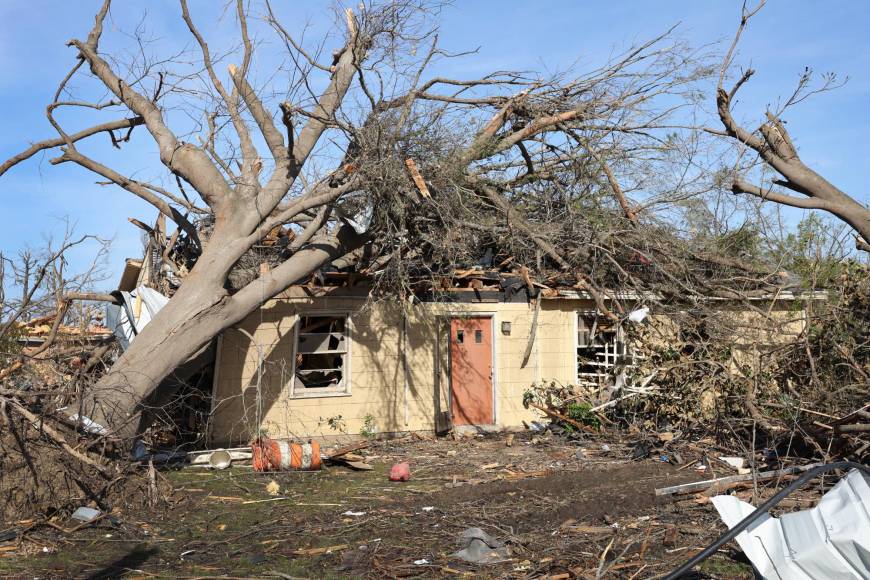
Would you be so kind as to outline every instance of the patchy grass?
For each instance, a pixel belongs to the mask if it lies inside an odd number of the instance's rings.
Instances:
[[[259,575],[267,569],[292,576],[342,577],[324,565],[334,559],[332,554],[280,554],[278,550],[307,550],[338,545],[332,538],[295,533],[294,526],[321,514],[339,514],[361,503],[387,501],[432,489],[434,485],[422,483],[397,484],[387,481],[389,463],[374,463],[374,471],[352,472],[340,467],[327,468],[320,472],[257,474],[244,467],[215,472],[192,468],[161,471],[174,489],[173,499],[179,503],[144,514],[117,514],[124,523],[118,527],[104,521],[74,538],[58,537],[45,540],[49,553],[37,551],[24,557],[0,557],[0,577],[28,576],[35,572],[52,577],[85,576],[116,577],[136,569],[172,571],[172,575],[213,575],[231,572],[236,575]],[[284,525],[283,537],[257,532],[263,525]],[[265,489],[272,480],[280,485],[279,497],[269,495]],[[351,532],[341,542],[364,540],[364,532]]]
[[[751,579],[756,578],[751,564],[739,562],[724,556],[715,555],[698,565],[698,570],[715,578],[730,579]]]
[[[647,577],[666,572],[680,563],[683,553],[672,554],[659,546],[668,528],[679,527],[681,545],[694,548],[714,538],[720,528],[709,507],[694,505],[683,508],[653,496],[654,487],[686,481],[691,475],[655,460],[629,463],[630,448],[612,440],[604,447],[598,439],[572,441],[519,435],[509,447],[501,435],[457,441],[374,443],[367,453],[374,470],[355,472],[339,466],[312,473],[255,474],[246,466],[215,472],[190,468],[160,472],[174,490],[160,506],[140,513],[118,513],[72,535],[43,527],[28,533],[17,551],[0,551],[0,577],[217,577],[263,577],[268,571],[299,578],[336,578],[470,575],[476,577],[537,576],[568,573],[575,577],[593,576],[607,547],[608,577]],[[480,527],[509,544],[514,557],[508,562],[483,568],[456,560],[457,538],[468,527]],[[704,563],[703,573],[717,578],[751,577],[750,567],[719,558]],[[411,461],[413,479],[405,483],[388,482],[389,466],[400,460]],[[274,479],[281,495],[270,497],[265,488]]]

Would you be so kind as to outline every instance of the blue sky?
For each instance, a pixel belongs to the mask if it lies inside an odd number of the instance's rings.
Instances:
[[[811,99],[792,109],[785,119],[805,161],[846,192],[865,202],[870,201],[867,184],[870,163],[863,141],[870,130],[870,2],[769,0],[767,7],[752,21],[740,47],[737,63],[755,67],[757,74],[741,94],[738,117],[757,120],[767,104],[790,91],[805,66],[851,78],[844,88]],[[439,72],[468,78],[497,69],[560,70],[574,64],[579,70],[599,64],[614,51],[658,34],[679,22],[678,35],[696,45],[720,42],[723,52],[737,24],[741,2],[732,1],[617,1],[605,2],[460,0],[442,12],[440,44],[452,52],[479,48],[479,53],[441,65]],[[54,136],[43,113],[58,83],[74,61],[74,51],[64,45],[69,38],[85,38],[99,3],[95,0],[0,0],[0,155],[4,160],[37,140]],[[151,221],[155,210],[119,189],[96,185],[94,177],[71,165],[51,166],[48,155],[38,156],[0,177],[0,252],[11,253],[27,244],[38,245],[43,238],[64,227],[62,219],[74,221],[78,234],[94,234],[114,240],[108,269],[117,275],[125,257],[140,255],[140,232],[126,220],[129,216]],[[106,32],[101,49],[108,50],[124,41],[119,30],[136,23],[147,8],[149,30],[162,51],[189,43],[175,0],[123,1],[113,7],[113,24]],[[292,32],[309,22],[312,34],[328,28],[332,21],[327,2],[279,2],[286,27]],[[143,142],[116,152],[102,143],[94,146],[107,160],[134,175],[149,175],[153,149]],[[204,22],[224,5],[217,0],[190,0],[197,19]],[[209,31],[215,38],[232,34],[232,20],[228,18]],[[86,262],[89,249],[85,248],[71,257],[73,266]],[[68,126],[84,127],[86,121],[68,116]]]

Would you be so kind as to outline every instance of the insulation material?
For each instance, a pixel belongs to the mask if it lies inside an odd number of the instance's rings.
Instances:
[[[107,309],[107,326],[112,329],[117,338],[122,349],[126,350],[132,340],[153,318],[168,302],[169,298],[148,287],[141,286],[130,292],[120,292],[123,304],[119,305],[110,304]]]
[[[743,551],[764,578],[771,579],[821,580],[834,578],[870,580],[870,486],[866,477],[859,470],[853,470],[823,496],[818,505],[812,509],[786,514],[778,518],[765,514],[736,538]],[[732,496],[722,495],[711,499],[727,527],[732,528],[755,510],[753,506]]]

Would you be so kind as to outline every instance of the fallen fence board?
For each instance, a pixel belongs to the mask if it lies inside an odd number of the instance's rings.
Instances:
[[[690,493],[703,491],[714,485],[737,483],[747,481],[761,481],[773,479],[780,476],[785,476],[800,473],[814,468],[824,464],[820,463],[815,463],[804,466],[799,466],[778,470],[774,470],[753,474],[737,475],[705,480],[703,481],[656,489],[654,494],[658,496],[666,495]]]

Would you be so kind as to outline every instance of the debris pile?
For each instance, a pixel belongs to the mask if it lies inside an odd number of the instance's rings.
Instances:
[[[129,461],[125,450],[116,450],[102,441],[98,433],[88,432],[87,425],[70,425],[59,419],[59,410],[75,408],[76,401],[117,359],[121,351],[112,330],[106,326],[103,308],[86,302],[105,297],[85,291],[97,276],[95,269],[73,277],[66,274],[64,252],[88,240],[87,236],[78,241],[64,240],[59,249],[49,248],[40,253],[22,252],[17,262],[0,256],[0,436],[0,521],[33,518],[29,525],[42,525],[72,513],[78,508],[98,509],[105,513],[114,508],[158,501],[160,486]],[[9,290],[21,291],[20,297],[14,298]]]
[[[664,320],[653,316],[642,324],[625,325],[626,350],[599,382],[564,385],[555,382],[534,385],[525,394],[524,405],[539,410],[567,432],[596,431],[602,428],[632,429],[660,434],[678,429],[701,438],[708,436],[736,451],[755,445],[782,456],[798,455],[817,460],[849,459],[859,461],[870,454],[870,329],[870,275],[866,266],[853,266],[841,277],[841,286],[818,299],[796,302],[792,310],[780,313],[752,312],[758,326],[767,326],[763,331],[751,332],[751,325],[727,309],[710,309]],[[582,367],[583,353],[578,348],[578,368]]]
[[[31,524],[43,525],[55,518],[62,518],[74,512],[82,506],[107,512],[113,509],[135,510],[163,500],[166,486],[162,480],[151,482],[146,472],[138,465],[98,453],[98,449],[88,446],[93,440],[53,422],[49,418],[36,415],[10,397],[4,397],[2,413],[2,434],[0,438],[0,522],[11,522],[27,518],[32,519]]]

